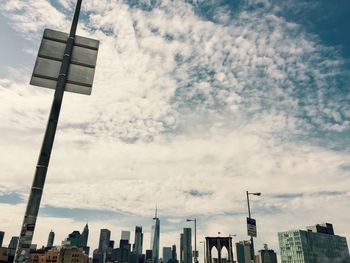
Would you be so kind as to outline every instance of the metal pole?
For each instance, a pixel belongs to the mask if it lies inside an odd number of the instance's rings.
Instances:
[[[66,46],[57,82],[48,122],[45,133],[34,176],[28,202],[23,221],[15,257],[15,262],[27,262],[29,257],[30,247],[31,246],[40,204],[50,158],[55,136],[65,88],[74,42],[81,6],[82,0],[77,0],[77,2],[68,40]]]
[[[250,239],[251,243],[250,245],[251,251],[251,260],[255,263],[254,247],[254,243],[252,235]],[[249,193],[250,192],[246,191],[247,198],[248,210],[249,218],[251,218],[250,204],[249,201]]]

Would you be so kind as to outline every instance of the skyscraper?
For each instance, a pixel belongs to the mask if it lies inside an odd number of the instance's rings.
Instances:
[[[87,247],[89,232],[88,224],[86,224],[83,231],[81,235],[81,246],[83,247]]]
[[[277,263],[277,256],[275,252],[272,250],[267,248],[269,247],[265,243],[264,248],[265,249],[259,250],[259,255],[255,257],[259,258],[258,259],[258,263]]]
[[[303,230],[292,230],[278,233],[279,244],[280,248],[282,263],[293,262],[303,263],[316,262],[328,263],[341,262],[350,262],[350,257],[346,238],[334,234],[333,228],[332,224],[320,224],[307,228],[307,231]]]
[[[172,251],[171,247],[163,247],[163,263],[169,263],[167,262],[171,261],[172,257]]]
[[[76,230],[74,231],[70,234],[69,234],[67,239],[66,240],[70,246],[75,246],[80,247],[81,245],[81,235],[79,231]]]
[[[49,248],[53,247],[54,240],[55,236],[55,232],[54,234],[53,230],[51,230],[48,237],[47,247]]]
[[[192,237],[191,233],[192,229],[190,228],[184,228],[183,231],[182,241],[183,251],[183,263],[192,263]]]
[[[183,263],[184,247],[183,242],[183,235],[185,234],[181,233],[180,236],[180,263]]]
[[[121,240],[128,240],[126,241],[130,242],[130,231],[126,231],[122,230],[121,233]]]
[[[240,263],[251,263],[251,252],[250,241],[241,241],[237,243],[236,244],[236,248],[237,262]]]
[[[15,254],[19,239],[19,237],[15,236],[14,235],[11,239],[10,243],[8,247],[8,262],[13,262],[14,260]]]
[[[173,245],[172,248],[172,263],[177,263],[178,262],[177,258],[176,245]]]
[[[107,249],[109,245],[110,237],[111,233],[110,230],[106,229],[101,229],[100,232],[99,247],[97,248],[101,251],[107,250]]]
[[[157,206],[155,212],[155,217],[152,219],[154,220],[151,231],[151,243],[152,257],[154,262],[157,263],[158,261],[159,255],[159,251],[160,233],[160,221],[158,217],[157,216]]]
[[[136,226],[135,229],[135,237],[134,250],[138,256],[142,254],[143,240],[142,226]]]

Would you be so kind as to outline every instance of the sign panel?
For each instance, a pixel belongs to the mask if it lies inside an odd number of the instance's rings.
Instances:
[[[247,231],[249,236],[253,237],[257,237],[256,220],[251,218],[247,218]]]
[[[30,84],[55,90],[67,40],[69,35],[65,33],[48,29],[45,29],[43,37],[34,69]],[[92,39],[79,36],[76,36],[71,59],[71,63],[69,69],[65,91],[89,95],[91,94],[99,45],[99,41]]]

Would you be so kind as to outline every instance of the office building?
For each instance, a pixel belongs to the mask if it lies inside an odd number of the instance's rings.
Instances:
[[[146,250],[145,259],[146,257],[146,262],[153,262],[152,253],[153,255],[152,250]]]
[[[13,262],[17,246],[19,238],[20,237],[14,236],[13,236],[10,241],[10,243],[8,247],[8,262]]]
[[[170,247],[163,247],[163,263],[169,263],[167,262],[171,261],[172,257],[172,248]]]
[[[183,252],[184,254],[183,249],[183,233],[181,233],[180,236],[180,263],[183,263]]]
[[[346,238],[334,234],[334,232],[332,224],[327,223],[325,224],[320,224],[306,228],[308,230],[292,230],[278,233],[278,236],[282,263],[312,263],[316,262],[329,263],[341,263],[350,262],[350,256]]]
[[[56,263],[54,262],[61,263],[88,263],[89,259],[87,255],[85,255],[85,254],[81,248],[75,247],[63,247],[59,250],[60,249],[52,249],[47,251],[41,250],[36,251],[32,254],[31,252],[30,263]]]
[[[48,237],[47,247],[49,248],[53,247],[55,235],[56,234],[52,231],[54,230],[51,230]]]
[[[275,252],[273,250],[269,249],[268,248],[267,244],[265,244],[264,247],[264,249],[260,250],[259,251],[258,255],[256,257],[256,263],[277,263],[277,256]]]
[[[159,256],[159,251],[160,233],[160,221],[158,217],[157,216],[157,209],[156,207],[155,216],[153,219],[153,223],[151,231],[151,246],[153,262],[158,262]]]
[[[97,248],[101,251],[106,251],[109,246],[110,237],[111,233],[110,230],[106,229],[101,229],[100,232],[99,247]]]
[[[251,263],[251,255],[250,242],[248,241],[241,241],[237,243],[236,244],[236,248],[237,262],[240,263]]]
[[[178,263],[177,256],[176,245],[173,245],[172,248],[172,256],[171,263]]]
[[[130,231],[123,231],[125,230],[121,231],[121,240],[128,240],[126,241],[130,242]]]
[[[105,252],[98,249],[95,249],[93,252],[93,258],[92,262],[95,263],[105,263],[106,258],[106,254]]]
[[[2,247],[4,238],[5,232],[1,231],[0,232],[0,247]]]
[[[67,239],[66,240],[67,242],[65,243],[66,245],[69,244],[69,246],[75,246],[80,247],[81,245],[81,235],[79,231],[76,230],[74,231],[70,234],[69,234]]]
[[[89,232],[88,224],[86,224],[81,235],[81,246],[83,247],[87,247]]]
[[[192,235],[191,233],[192,229],[190,228],[185,228],[183,229],[182,242],[181,241],[182,245],[183,252],[182,250],[183,256],[183,263],[192,263]]]
[[[134,248],[133,250],[139,255],[143,254],[142,253],[143,245],[143,239],[142,226],[136,226],[135,229],[135,239]]]
[[[87,263],[89,262],[89,258],[84,252],[81,248],[75,247],[70,247],[66,248],[67,247],[60,249],[60,254],[61,262],[64,263]]]

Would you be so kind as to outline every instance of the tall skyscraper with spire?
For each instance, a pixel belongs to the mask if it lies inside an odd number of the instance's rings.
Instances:
[[[89,231],[88,224],[86,224],[83,231],[81,235],[81,243],[82,247],[87,247],[88,239]]]
[[[153,262],[156,263],[158,262],[159,255],[159,251],[160,233],[160,221],[157,215],[157,205],[155,211],[155,216],[153,219],[153,223],[151,231],[151,245],[150,249],[152,250],[152,254]]]
[[[89,255],[90,251],[90,247],[87,245],[88,241],[89,231],[88,224],[86,224],[81,235],[81,246],[83,249],[86,255]]]
[[[52,229],[49,234],[47,245],[48,248],[52,248],[53,246],[55,235],[55,234]]]

